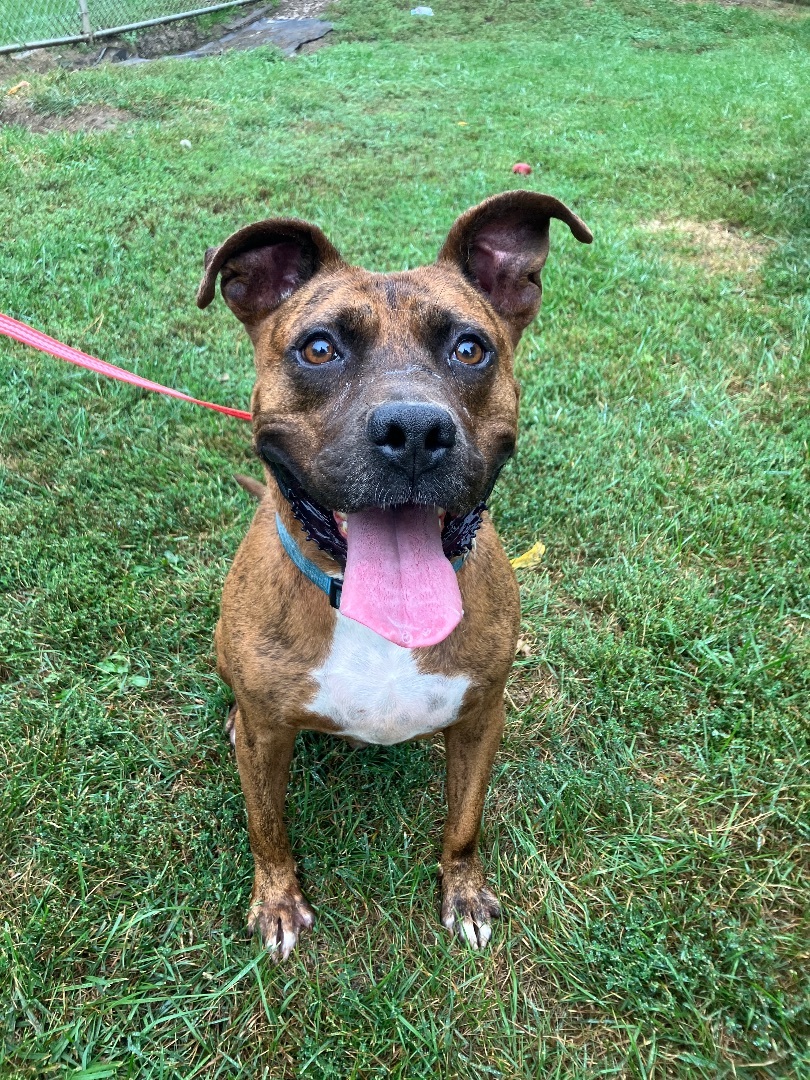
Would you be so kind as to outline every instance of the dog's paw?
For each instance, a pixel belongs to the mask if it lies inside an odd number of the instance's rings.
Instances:
[[[299,891],[280,893],[272,898],[259,899],[252,902],[248,917],[248,928],[252,933],[260,935],[264,946],[271,954],[275,960],[286,960],[296,946],[300,932],[313,927],[315,919],[314,913]]]
[[[477,866],[466,868],[457,868],[450,872],[445,871],[442,883],[442,902],[441,921],[448,930],[456,934],[474,950],[486,949],[492,934],[491,921],[501,917],[501,908],[495,895],[484,883],[482,873]]]

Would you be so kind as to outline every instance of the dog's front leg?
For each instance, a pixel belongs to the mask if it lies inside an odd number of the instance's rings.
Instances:
[[[240,705],[235,716],[235,747],[241,783],[247,807],[249,839],[255,866],[254,882],[248,921],[249,930],[261,934],[264,945],[280,959],[286,959],[296,944],[300,931],[314,925],[314,914],[302,895],[298,883],[283,816],[290,765],[297,731],[289,727],[269,723],[262,717],[259,723],[252,722],[252,713]]]
[[[494,759],[500,741],[505,719],[502,693],[444,732],[446,752],[448,814],[445,827],[441,863],[442,887],[442,922],[450,930],[455,931],[475,949],[486,947],[491,935],[491,919],[500,917],[500,907],[494,894],[487,888],[477,849],[484,802]]]

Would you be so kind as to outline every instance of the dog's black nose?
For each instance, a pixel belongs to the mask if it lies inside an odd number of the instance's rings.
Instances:
[[[418,403],[393,402],[379,406],[370,414],[367,430],[371,442],[377,446],[388,461],[413,478],[439,465],[456,442],[456,426],[450,413],[436,406]]]

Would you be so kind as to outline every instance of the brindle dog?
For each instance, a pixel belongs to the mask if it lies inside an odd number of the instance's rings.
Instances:
[[[548,254],[550,218],[558,218],[585,244],[593,239],[585,223],[550,195],[515,190],[489,199],[458,217],[433,265],[398,273],[374,273],[348,265],[317,226],[282,217],[248,225],[208,252],[197,304],[211,303],[218,275],[225,302],[244,325],[254,345],[257,379],[252,397],[254,448],[265,464],[267,486],[248,481],[261,501],[225,583],[216,640],[219,673],[234,690],[233,735],[256,868],[248,924],[277,955],[286,958],[314,917],[298,883],[283,817],[286,787],[297,732],[304,729],[326,732],[360,743],[389,745],[442,731],[446,748],[448,809],[441,857],[442,923],[477,949],[486,946],[500,905],[486,883],[477,851],[484,798],[504,722],[504,688],[514,655],[520,617],[515,577],[483,505],[516,443],[519,389],[512,372],[514,347],[541,305],[540,273]]]

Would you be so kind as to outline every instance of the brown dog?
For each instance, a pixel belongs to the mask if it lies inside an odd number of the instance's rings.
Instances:
[[[593,240],[586,225],[556,198],[525,190],[489,198],[456,220],[434,265],[400,273],[373,273],[348,265],[318,228],[297,219],[270,219],[245,227],[208,253],[197,304],[211,303],[218,274],[225,301],[245,326],[254,344],[257,379],[252,398],[254,448],[266,465],[267,486],[247,482],[262,498],[225,583],[216,638],[219,671],[236,695],[233,734],[256,870],[248,925],[285,959],[314,917],[299,888],[283,818],[286,787],[296,735],[301,728],[331,733],[357,743],[389,745],[442,731],[446,745],[448,810],[441,858],[443,923],[477,948],[486,946],[499,903],[486,885],[477,850],[484,798],[504,722],[504,688],[515,651],[520,604],[513,572],[483,506],[516,443],[519,390],[511,370],[514,347],[539,308],[551,217],[564,221],[580,242]]]

